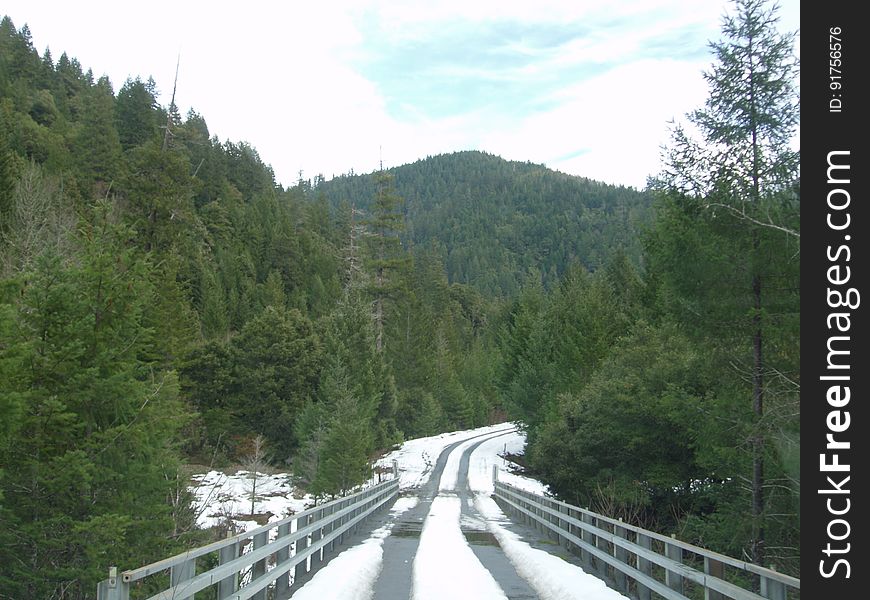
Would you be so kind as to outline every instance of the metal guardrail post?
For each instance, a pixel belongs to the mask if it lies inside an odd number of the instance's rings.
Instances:
[[[97,600],[129,600],[130,592],[130,587],[129,583],[123,581],[119,574],[116,565],[109,568],[109,578],[98,583],[97,596]]]
[[[175,586],[191,579],[195,576],[196,566],[196,560],[195,558],[173,566],[170,570],[170,585]],[[192,596],[186,596],[179,599],[180,600],[192,600]]]
[[[764,576],[761,576],[760,589],[761,595],[771,600],[787,600],[787,590],[784,584]],[[775,565],[771,565],[770,570],[775,571]]]
[[[595,546],[595,540],[592,533],[584,529],[581,534],[581,539],[591,546]],[[584,550],[585,558],[584,563],[591,568],[594,564],[595,560],[591,553]],[[592,525],[592,517],[584,511],[581,516],[582,522]],[[580,558],[583,558],[582,554]]]
[[[569,534],[579,537],[578,535],[576,526],[569,521],[567,524],[567,530]],[[565,509],[566,514],[569,519],[574,518],[576,519],[577,517],[576,511],[569,506],[566,506]],[[570,540],[566,540],[566,549],[570,552],[576,551],[577,547]]]
[[[265,558],[253,564],[252,571],[252,580],[255,580],[266,573],[267,569],[267,560]],[[255,535],[253,541],[253,549],[256,550],[268,544],[269,532],[262,532],[262,533]],[[266,590],[262,590],[252,596],[252,600],[266,600]]]
[[[628,594],[628,580],[625,574],[618,569],[614,569],[614,578],[618,591]],[[623,564],[628,564],[628,550],[615,543],[613,545],[613,556]],[[627,528],[614,525],[613,530],[614,536],[623,539],[627,539]],[[622,523],[622,517],[618,520]]]
[[[316,569],[315,565],[319,566],[322,561],[322,549],[311,555],[311,570]],[[313,532],[311,536],[311,541],[312,545],[319,541],[323,536],[323,528],[321,522],[321,527]],[[322,521],[324,514],[324,509],[322,508],[315,511],[313,515],[312,522],[317,523],[318,521]]]
[[[600,578],[606,581],[608,578],[608,566],[605,561],[596,558],[596,564],[598,573]],[[605,539],[598,535],[593,534],[594,542],[594,546],[599,549],[604,553],[608,553],[607,543]],[[593,525],[599,529],[605,529],[605,526],[603,525],[598,517],[593,517]]]
[[[637,557],[637,569],[642,573],[651,577],[652,575],[652,563],[647,559],[638,554]],[[649,550],[651,549],[651,538],[643,533],[637,533],[637,544],[642,548]],[[651,600],[651,590],[644,585],[638,582],[637,587],[639,600]]]
[[[335,506],[327,506],[329,507],[324,509],[324,518],[330,522],[324,527],[324,535],[327,535],[335,530],[335,522],[330,517],[335,513]],[[331,556],[334,551],[336,541],[332,540],[323,548],[323,557]]]
[[[683,577],[668,569],[666,569],[665,576],[665,584],[671,589],[681,593],[683,592]],[[679,563],[682,563],[682,550],[678,545],[674,544],[665,543],[665,555],[672,560]],[[675,535],[671,534],[671,538],[675,539]]]
[[[237,591],[239,586],[238,573],[235,573],[218,582],[217,600],[225,600],[229,598]],[[239,555],[239,542],[221,548],[219,552],[219,564],[222,565],[236,559]],[[228,537],[231,537],[231,533],[228,531]]]
[[[294,577],[294,584],[298,584],[307,572],[307,559],[295,566]],[[309,546],[308,536],[304,536],[295,542],[295,553],[298,555]],[[306,527],[310,522],[310,515],[307,515],[297,520],[297,531],[298,531]]]
[[[704,558],[704,570],[705,574],[715,577],[719,579],[724,579],[724,565],[722,562],[706,556]],[[705,600],[726,600],[726,596],[720,592],[705,587]]]
[[[277,579],[275,585],[275,598],[280,599],[289,597],[290,584],[289,583],[289,574],[284,574]],[[276,554],[276,569],[284,563],[289,560],[290,548],[287,546],[280,549]],[[291,531],[291,523],[287,522],[279,526],[278,530],[277,539],[280,539],[289,535]]]
[[[561,528],[561,519],[555,515],[547,514],[547,519],[550,524]],[[558,544],[563,545],[563,537],[558,531],[554,531],[548,528],[550,532],[550,536],[555,538],[555,540]],[[559,505],[552,501],[548,503],[550,508],[558,512],[559,508]]]

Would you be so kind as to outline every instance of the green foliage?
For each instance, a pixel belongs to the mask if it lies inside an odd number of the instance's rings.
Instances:
[[[624,517],[631,516],[657,529],[675,527],[674,517],[703,508],[694,505],[697,481],[707,482],[708,473],[701,469],[696,455],[700,431],[695,428],[708,401],[709,377],[703,358],[673,326],[654,327],[640,322],[632,334],[620,339],[613,351],[578,393],[558,396],[558,416],[544,425],[530,458],[560,494],[593,502]]]
[[[327,430],[322,442],[318,472],[311,485],[311,491],[316,494],[336,495],[347,492],[365,480],[370,474],[369,458],[374,440],[371,426],[373,417],[370,405],[354,393],[352,384],[339,359],[326,369],[319,400],[329,413]]]
[[[5,373],[0,394],[10,405],[13,426],[4,428],[1,462],[6,469],[0,483],[4,499],[1,517],[4,540],[0,552],[7,567],[1,585],[17,597],[50,597],[62,589],[75,596],[90,594],[104,570],[97,554],[112,551],[116,563],[130,566],[146,557],[156,558],[173,547],[164,534],[175,527],[165,500],[169,491],[167,480],[178,465],[172,442],[184,416],[174,372],[154,368],[142,359],[154,341],[143,323],[153,295],[149,274],[150,266],[124,245],[129,232],[112,224],[109,208],[101,205],[83,228],[75,261],[64,262],[59,257],[43,256],[34,270],[17,280],[18,292],[15,299],[3,298],[4,345],[0,347],[0,364]]]
[[[612,186],[552,171],[541,165],[508,161],[482,152],[460,152],[429,158],[389,170],[395,178],[396,194],[405,199],[406,241],[418,247],[428,247],[434,242],[443,250],[442,263],[450,282],[468,284],[488,295],[515,296],[530,269],[543,272],[546,285],[555,283],[574,260],[592,269],[603,265],[613,250],[622,246],[633,261],[639,261],[641,250],[636,233],[650,218],[650,197],[629,188]],[[345,175],[319,184],[315,190],[326,195],[335,207],[344,201],[374,213],[377,185],[369,176]]]
[[[118,93],[115,106],[115,114],[120,143],[123,149],[127,150],[154,140],[158,133],[157,114],[155,109],[157,108],[155,84],[151,79],[145,84],[138,78],[128,79],[121,88]]]
[[[343,494],[367,478],[372,454],[404,438],[487,424],[510,414],[528,427],[530,466],[563,497],[734,555],[746,554],[760,520],[746,520],[748,495],[742,485],[761,447],[766,474],[764,523],[770,544],[786,549],[772,560],[787,570],[798,545],[799,346],[797,154],[783,143],[796,118],[784,42],[770,37],[770,16],[756,0],[740,0],[707,80],[719,91],[692,118],[702,138],[695,141],[677,128],[667,171],[656,182],[656,215],[649,195],[475,152],[436,156],[371,176],[315,179],[284,190],[252,146],[213,138],[201,114],[157,106],[154,80],[128,79],[114,97],[110,84],[64,53],[57,59],[35,52],[28,31],[0,21],[0,419],[0,556],[7,565],[0,586],[16,597],[88,597],[110,563],[133,567],[170,553],[189,524],[183,500],[170,502],[182,453],[195,460],[240,460],[257,434],[265,437],[277,463],[290,459],[300,480],[319,495]],[[763,419],[752,408],[753,336],[760,331],[764,342]],[[167,116],[172,124],[171,144],[161,145]],[[756,93],[754,103],[728,101]],[[754,45],[734,43],[749,34]]]
[[[233,380],[227,402],[234,416],[252,430],[263,435],[278,458],[289,458],[297,443],[293,435],[293,423],[297,415],[311,398],[317,386],[321,364],[321,343],[309,320],[296,309],[287,311],[268,306],[260,315],[251,320],[231,342]]]
[[[730,436],[711,435],[711,446],[740,470],[733,476],[751,476],[751,493],[745,501],[751,520],[748,552],[756,563],[765,564],[772,555],[767,550],[772,528],[775,532],[776,563],[791,562],[794,553],[778,550],[798,547],[796,530],[787,531],[796,511],[796,493],[782,495],[779,490],[792,488],[793,484],[781,471],[781,461],[771,454],[769,441],[787,438],[781,432],[797,432],[798,356],[791,349],[798,333],[799,209],[799,152],[789,146],[799,120],[797,85],[798,62],[792,53],[793,36],[778,33],[776,11],[761,0],[735,0],[735,14],[723,20],[723,41],[713,44],[717,60],[705,76],[711,89],[706,105],[688,116],[698,131],[699,140],[677,127],[667,155],[667,168],[657,185],[667,198],[651,244],[656,262],[665,263],[661,286],[671,302],[684,304],[697,314],[696,332],[717,345],[734,369],[735,383],[724,397],[732,397]],[[693,256],[693,266],[677,264],[677,252]]]
[[[366,224],[368,228],[367,263],[369,274],[367,290],[374,303],[374,321],[376,338],[375,342],[377,350],[382,352],[385,342],[384,335],[385,323],[388,319],[386,312],[402,293],[403,275],[409,263],[398,235],[405,229],[404,216],[401,210],[402,200],[396,193],[393,186],[393,176],[382,171],[374,175],[376,190],[375,197],[371,207],[372,215]]]
[[[104,196],[113,184],[120,173],[121,165],[121,145],[118,133],[114,123],[114,98],[111,84],[107,77],[102,77],[95,86],[87,88],[82,94],[82,111],[81,120],[73,137],[72,148],[78,177],[79,189],[82,196],[87,199]]]

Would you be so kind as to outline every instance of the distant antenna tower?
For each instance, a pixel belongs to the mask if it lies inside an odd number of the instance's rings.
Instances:
[[[379,157],[380,171],[383,171],[383,158],[382,145],[379,145]]]

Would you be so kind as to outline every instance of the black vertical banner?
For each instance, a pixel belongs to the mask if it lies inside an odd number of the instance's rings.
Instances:
[[[801,593],[803,598],[847,599],[866,597],[868,547],[865,513],[870,508],[868,463],[870,428],[867,406],[870,365],[866,314],[870,297],[865,283],[870,260],[866,250],[866,238],[870,233],[870,217],[867,209],[868,149],[866,113],[870,108],[867,91],[868,23],[858,13],[862,3],[830,2],[802,3],[801,26],[801,321]]]

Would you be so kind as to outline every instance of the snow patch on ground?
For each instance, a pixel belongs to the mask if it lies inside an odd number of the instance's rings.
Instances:
[[[525,434],[515,433],[486,441],[473,451],[469,465],[469,487],[475,494],[475,506],[519,575],[524,578],[543,600],[624,600],[624,596],[606,586],[604,582],[557,556],[531,546],[505,527],[511,523],[493,499],[492,465],[498,466],[500,481],[540,495],[547,495],[547,486],[535,480],[509,471],[516,466],[504,460],[502,454],[522,454],[525,442]]]
[[[470,447],[480,442],[480,437],[477,436],[462,443],[450,453],[439,483],[439,491],[452,491],[456,490],[461,459],[464,452]],[[490,441],[499,441],[509,436],[511,434],[497,433],[490,434],[497,437]]]
[[[472,598],[476,600],[507,600],[506,595],[487,569],[482,565],[468,545],[460,529],[460,499],[455,496],[438,496],[433,501],[423,527],[417,552],[413,565],[413,600],[442,600],[450,598]]]
[[[257,489],[254,513],[259,522],[251,514],[251,493],[253,481],[247,471],[238,471],[234,475],[211,469],[208,473],[192,475],[190,490],[194,496],[193,506],[197,513],[197,526],[203,529],[231,524],[235,532],[249,531],[267,522],[274,522],[314,506],[314,496],[303,493],[292,485],[292,473],[259,474],[257,478]],[[505,430],[514,427],[510,422],[477,429],[453,432],[407,441],[398,449],[378,460],[375,465],[384,468],[392,468],[392,460],[399,460],[400,488],[404,490],[417,487],[427,482],[436,460],[444,448],[458,441],[488,433]],[[362,487],[367,487],[378,482],[373,480]]]
[[[328,567],[320,570],[301,588],[293,596],[293,600],[370,600],[373,596],[373,587],[381,568],[383,556],[383,540],[390,535],[395,517],[417,505],[418,497],[398,497],[390,511],[391,523],[375,530],[370,537],[361,543],[344,551],[330,561]],[[338,572],[341,576],[335,577]]]
[[[227,524],[231,522],[236,532],[248,531],[268,522],[274,522],[306,509],[315,503],[313,496],[300,494],[299,490],[292,486],[290,473],[280,473],[271,475],[258,474],[256,480],[256,493],[253,512],[263,523],[258,523],[251,515],[251,498],[254,480],[247,471],[240,471],[232,475],[213,470],[203,474],[198,474],[191,477],[193,484],[190,489],[194,496],[193,506],[197,513],[197,525],[201,528],[208,528]]]
[[[516,426],[512,423],[502,423],[496,425],[469,430],[446,433],[434,436],[409,440],[403,443],[401,447],[391,452],[377,461],[375,465],[384,468],[392,468],[392,460],[397,460],[399,467],[400,489],[405,490],[419,487],[427,482],[438,457],[445,448],[453,443],[483,434],[507,430]]]
[[[517,535],[502,526],[510,523],[493,499],[488,494],[477,494],[475,502],[478,511],[486,518],[490,530],[496,538],[502,549],[517,571],[539,595],[542,600],[625,600],[625,596],[607,587],[604,582],[559,557],[532,547]]]
[[[534,479],[522,475],[516,472],[519,468],[516,464],[508,461],[502,456],[506,453],[512,455],[523,454],[525,445],[525,434],[518,431],[513,433],[497,437],[486,441],[474,450],[470,458],[468,480],[470,489],[475,492],[491,494],[494,490],[492,476],[493,465],[497,466],[499,480],[503,482],[536,494],[545,495],[550,491],[546,485]]]

